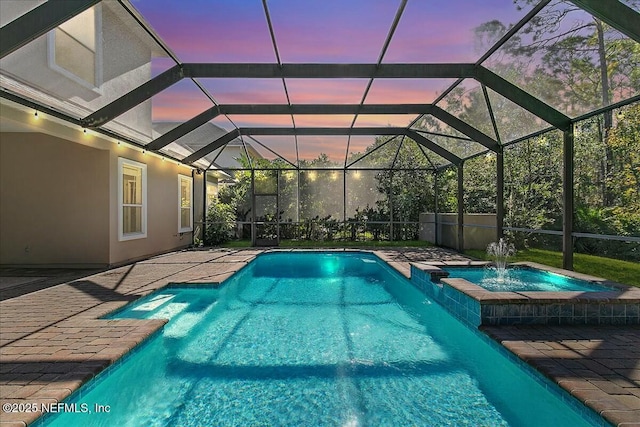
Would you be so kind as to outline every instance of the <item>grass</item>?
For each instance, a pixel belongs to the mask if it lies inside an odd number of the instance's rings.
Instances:
[[[640,287],[640,263],[625,261],[590,255],[574,253],[574,271],[587,274],[625,284]],[[525,249],[517,252],[513,257],[509,258],[509,262],[528,261],[535,262],[558,268],[562,268],[562,253],[552,251],[537,249]],[[467,250],[465,253],[476,258],[487,260],[489,259],[485,251],[481,250]]]
[[[309,241],[287,240],[281,240],[278,247],[291,248],[330,248],[353,247],[427,247],[432,246],[428,242],[422,241]],[[231,241],[224,244],[221,246],[232,248],[238,248],[251,247],[251,241],[247,240],[239,240],[237,241]]]

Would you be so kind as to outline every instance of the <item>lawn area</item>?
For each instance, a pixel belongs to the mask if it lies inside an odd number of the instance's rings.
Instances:
[[[310,241],[288,240],[281,240],[279,246],[282,248],[332,248],[353,247],[357,248],[364,247],[425,247],[433,246],[429,243],[424,241]],[[232,248],[251,247],[251,241],[247,240],[241,240],[239,241],[230,241],[221,246]]]
[[[433,245],[425,241],[305,241],[283,240],[280,243],[280,247],[323,248],[323,247],[330,248],[353,247],[359,248],[360,247],[428,247]]]
[[[574,271],[608,279],[617,282],[629,285],[640,287],[640,264],[634,262],[624,261],[590,255],[574,253]],[[536,249],[525,249],[517,252],[515,256],[509,258],[509,262],[528,261],[535,262],[555,267],[562,268],[562,253],[558,252]],[[489,259],[485,251],[481,250],[466,250],[465,254],[481,259]]]

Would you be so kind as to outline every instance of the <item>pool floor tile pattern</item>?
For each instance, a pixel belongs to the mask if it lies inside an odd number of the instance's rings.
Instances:
[[[81,277],[76,274],[71,281],[43,289],[40,282],[11,287],[11,296],[0,302],[0,403],[53,403],[61,401],[84,383],[113,363],[164,325],[163,320],[103,320],[98,318],[129,302],[171,283],[213,283],[223,281],[265,250],[214,249],[210,250],[175,252],[125,266]],[[616,425],[623,427],[640,427],[640,328],[632,326],[562,327],[534,326],[481,327],[484,332]],[[407,278],[410,273],[410,263],[437,260],[447,263],[469,263],[468,259],[457,253],[437,248],[396,248],[373,251]],[[0,427],[23,426],[35,421],[39,413],[6,413],[0,410]],[[19,277],[20,271],[12,268],[11,277]]]

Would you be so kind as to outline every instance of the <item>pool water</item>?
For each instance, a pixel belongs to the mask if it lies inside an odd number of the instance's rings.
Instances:
[[[607,291],[611,289],[586,281],[567,277],[562,275],[526,267],[508,267],[501,281],[500,276],[495,268],[489,267],[449,267],[444,269],[449,273],[449,278],[462,278],[486,289],[492,291],[510,291],[514,292],[523,291],[565,291],[598,292]]]
[[[110,413],[63,414],[43,419],[46,425],[61,426],[418,426],[593,426],[557,394],[507,358],[477,332],[467,328],[376,257],[365,253],[310,253],[278,253],[262,255],[218,288],[166,288],[114,314],[111,318],[171,318],[165,329],[112,369],[75,393],[68,401],[88,405],[109,405]]]

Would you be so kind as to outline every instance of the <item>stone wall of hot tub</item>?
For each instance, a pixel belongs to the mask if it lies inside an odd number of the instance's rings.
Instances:
[[[618,289],[601,292],[492,292],[463,279],[447,278],[447,272],[434,265],[413,263],[411,267],[411,280],[414,285],[432,299],[438,302],[455,316],[471,326],[477,327],[481,325],[520,325],[533,324],[556,325],[640,325],[640,289],[622,286]]]

